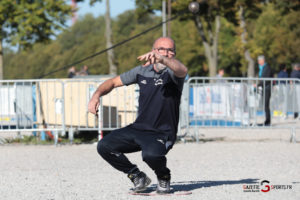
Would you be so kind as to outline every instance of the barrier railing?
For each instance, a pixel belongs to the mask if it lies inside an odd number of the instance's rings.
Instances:
[[[65,133],[64,89],[62,80],[52,79],[54,80],[18,80],[0,81],[0,132],[32,132],[36,135],[36,132],[41,132],[46,135],[47,133],[50,137],[57,138],[58,132]]]
[[[107,77],[93,79],[53,79],[31,80],[0,80],[0,132],[31,132],[52,137],[57,144],[58,135],[68,133],[71,142],[75,131],[99,131],[99,140],[103,131],[110,131],[127,125],[133,122],[137,116],[139,87],[134,85],[116,88],[109,94],[101,98],[99,118],[87,112],[87,108],[89,100],[96,89]],[[221,78],[197,77],[192,77],[185,83],[181,100],[179,128],[179,138],[191,134],[198,141],[200,128],[221,128],[284,128],[291,129],[291,140],[295,139],[295,129],[300,127],[299,120],[293,120],[293,113],[300,112],[300,83],[298,79]],[[271,97],[270,101],[271,121],[270,126],[264,126],[266,93],[264,88],[270,85]]]
[[[291,129],[291,140],[294,140],[295,128],[300,128],[299,120],[295,120],[291,123],[285,123],[281,119],[286,119],[289,115],[300,111],[300,81],[297,79],[253,78],[220,78],[198,77],[193,77],[188,80],[187,85],[187,89],[188,103],[181,109],[187,119],[181,126],[187,127],[187,132],[193,135],[198,141],[199,135],[199,128],[203,127],[207,128],[212,127],[216,128],[220,127],[243,128],[282,128]],[[264,124],[267,96],[270,91],[270,102],[271,124]]]
[[[127,86],[116,88],[111,92],[100,99],[99,117],[88,113],[88,103],[93,94],[99,85],[103,82],[105,78],[101,80],[81,79],[72,79],[64,81],[65,93],[65,102],[66,120],[65,120],[67,129],[72,133],[75,131],[84,131],[98,130],[100,138],[103,131],[109,131],[113,130],[117,128],[123,127],[131,123],[135,120],[137,111],[138,103],[138,89],[135,85]]]
[[[117,88],[107,95],[101,98],[101,108],[99,114],[99,118],[89,113],[87,108],[89,100],[97,88],[103,81],[109,77],[106,76],[95,79],[85,79],[39,80],[13,80],[0,82],[0,132],[31,132],[41,134],[42,139],[47,135],[53,138],[56,145],[58,138],[58,134],[64,135],[67,131],[69,138],[72,142],[74,132],[81,131],[98,131],[100,138],[103,131],[110,131],[116,128],[122,127],[131,123],[135,120],[138,106],[138,89],[135,85]]]

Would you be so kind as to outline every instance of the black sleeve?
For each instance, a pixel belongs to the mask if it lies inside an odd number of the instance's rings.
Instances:
[[[168,72],[169,73],[172,80],[178,87],[180,91],[182,91],[184,82],[185,81],[185,77],[182,78],[178,77],[175,76],[173,71],[169,68],[167,68]]]
[[[264,66],[267,67],[263,70],[262,77],[263,78],[272,78],[273,76],[272,70],[268,65]]]
[[[263,70],[261,78],[271,78],[273,77],[273,73],[271,68],[267,65],[266,65]],[[263,86],[263,81],[259,81],[258,86],[264,87]],[[266,85],[270,85],[270,81],[266,81]]]

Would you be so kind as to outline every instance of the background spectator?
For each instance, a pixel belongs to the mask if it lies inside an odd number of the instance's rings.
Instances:
[[[285,64],[281,64],[280,67],[280,71],[277,76],[279,78],[283,78],[287,79],[288,77],[287,68],[286,70],[286,65]],[[281,84],[284,84],[288,81],[283,80],[278,82]]]
[[[76,74],[76,70],[75,66],[71,66],[73,67],[69,68],[68,73],[68,78],[73,78]]]
[[[299,106],[299,102],[300,100],[299,95],[300,97],[298,89],[299,86],[296,86],[300,83],[300,63],[296,63],[292,64],[293,67],[293,72],[292,70],[291,75],[290,77],[294,79],[299,79],[299,81],[296,82],[292,81],[291,82],[292,85],[294,82],[295,88],[295,96],[297,104],[296,106]],[[294,117],[295,119],[299,117],[299,113],[298,112],[294,112]]]
[[[87,64],[86,66],[85,64],[81,69],[79,73],[80,76],[85,76],[89,75],[88,68]]]
[[[288,113],[287,114],[288,98],[288,86],[286,85],[288,82],[288,75],[287,71],[286,66],[285,64],[280,64],[280,71],[277,76],[277,78],[281,78],[286,80],[282,80],[278,81],[279,83],[278,90],[279,88],[279,95],[281,99],[282,100],[278,103],[282,105],[281,109],[283,114],[282,117],[283,119],[287,119]]]
[[[270,106],[271,88],[271,81],[259,81],[258,86],[258,87],[262,87],[262,92],[264,100],[265,119],[265,121],[263,125],[268,126],[271,124],[271,115]],[[273,76],[272,70],[271,69],[267,63],[266,64],[264,55],[260,55],[259,57],[258,55],[259,76],[259,78],[272,78]]]
[[[223,83],[226,81],[221,79],[224,75],[224,70],[225,69],[221,68],[218,70],[218,74],[216,76],[217,78],[221,78],[216,81],[219,83]]]

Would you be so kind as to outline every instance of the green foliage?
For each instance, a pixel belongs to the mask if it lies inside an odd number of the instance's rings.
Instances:
[[[9,43],[13,45],[19,45],[19,48],[28,47],[32,45],[33,43],[38,42],[48,41],[52,35],[54,37],[56,30],[61,30],[64,26],[66,21],[71,14],[71,8],[66,1],[62,0],[51,0],[35,1],[19,0],[15,1],[9,0],[1,0],[0,3],[0,40],[5,39]]]
[[[44,141],[41,140],[37,137],[32,135],[28,136],[24,135],[26,136],[16,137],[18,138],[12,138],[6,139],[6,143],[9,144],[17,144],[34,145],[40,145],[53,144],[53,141],[49,140],[51,139],[48,139]]]
[[[145,21],[149,15],[150,14],[154,14],[154,11],[157,10],[161,10],[162,6],[162,1],[160,0],[135,0],[136,7],[135,14],[136,19],[141,23]]]
[[[299,11],[300,9],[300,1],[298,0],[290,0],[286,1],[280,0],[270,0],[270,2],[272,2],[277,10],[280,10],[281,14],[284,15],[285,15],[292,11]]]
[[[188,72],[191,76],[195,75],[200,76],[206,76],[208,71],[208,70],[205,66],[205,60],[204,51],[201,45],[197,45],[201,43],[201,39],[193,22],[194,21],[182,21],[178,19],[178,20],[173,21],[171,25],[172,38],[175,40],[176,44],[176,48],[177,53],[176,57],[180,60],[186,65],[189,70]],[[188,30],[186,31],[180,31],[182,30]]]
[[[245,6],[248,35],[248,43],[245,47],[249,49],[253,58],[260,54],[265,54],[274,71],[279,71],[276,67],[280,63],[290,64],[300,58],[300,25],[299,21],[300,15],[297,6],[278,8],[278,5],[273,3],[261,4],[255,1],[255,5],[247,0],[224,1],[222,7],[217,8],[228,10],[223,12],[221,20],[221,27],[219,35],[218,56],[219,68],[224,68],[227,76],[244,76],[247,71],[243,53],[244,48],[240,40],[239,31],[234,21],[237,16],[225,17],[225,13],[236,12],[239,5]],[[15,52],[5,49],[4,74],[5,79],[37,78],[45,74],[75,62],[102,50],[106,49],[105,33],[105,21],[103,16],[95,18],[91,15],[86,15],[75,24],[57,36],[55,40],[51,40],[47,45],[35,43],[31,49],[25,49]],[[172,21],[171,26],[172,37],[175,41],[177,46],[177,58],[183,62],[189,69],[189,75],[207,76],[208,72],[208,65],[205,56],[201,38],[194,23],[192,14],[188,13],[180,18]],[[141,63],[135,58],[140,55],[151,50],[153,41],[162,35],[162,28],[158,28],[114,49],[115,53],[115,61],[118,66],[118,74],[128,70]],[[127,11],[112,20],[112,43],[116,44],[144,31],[149,28],[161,22],[161,17],[144,13],[143,20],[137,17],[136,11]],[[109,70],[106,53],[82,62],[75,66],[78,70],[84,65],[88,65],[90,74],[94,75],[103,74],[108,74]],[[172,3],[173,8],[172,14],[187,8],[188,1],[178,0]],[[65,69],[44,78],[67,78],[67,69]],[[208,1],[212,6],[216,6],[217,1]],[[147,1],[149,6],[154,9],[155,7]],[[202,13],[208,12],[202,7]],[[204,24],[204,28],[208,28],[209,24]],[[289,7],[291,12],[284,12]],[[157,9],[162,5],[156,4]],[[4,8],[2,0],[0,5]],[[230,3],[234,3],[230,9]],[[211,10],[212,14],[216,12]]]
[[[222,18],[222,24],[219,37],[219,42],[218,46],[219,52],[219,68],[223,68],[226,72],[225,76],[233,76],[238,77],[242,76],[242,75],[244,71],[242,68],[241,61],[241,55],[238,50],[237,45],[239,38],[235,30],[236,29],[234,25],[226,20],[226,19]]]
[[[46,136],[46,140],[41,140],[39,134],[41,133],[38,133],[38,136],[31,135],[27,135],[21,136],[14,138],[8,138],[4,140],[5,144],[15,144],[34,145],[52,145],[54,144],[54,140],[49,138],[50,137]],[[94,131],[82,131],[80,132],[75,134],[73,139],[72,144],[82,144],[93,143],[97,142],[97,138],[98,132]],[[70,141],[67,136],[61,137],[59,137],[59,139],[58,144],[62,145],[63,144],[70,144]]]
[[[70,64],[96,53],[107,48],[104,35],[105,24],[104,17],[101,16],[95,19],[92,15],[87,15],[83,18],[78,20],[76,24],[58,36],[56,40],[47,45],[35,44],[31,50],[23,51],[19,53],[9,53],[5,55],[4,75],[6,79],[37,78],[42,75]],[[157,29],[154,31],[150,32],[115,49],[116,59],[120,66],[118,70],[119,74],[141,63],[137,61],[136,57],[152,49],[152,42],[155,38],[160,36],[161,30]],[[135,35],[158,23],[159,17],[149,17],[147,23],[138,24],[133,12],[129,11],[119,16],[117,21],[112,23],[113,33],[113,43],[115,44]],[[81,63],[75,66],[77,70],[80,70],[81,66],[86,65],[89,67],[90,74],[108,74],[108,64],[106,54],[104,53]],[[67,76],[67,69],[65,69],[45,78],[63,78]]]
[[[271,65],[274,71],[279,71],[279,64],[281,63],[290,64],[297,61],[300,56],[300,12],[292,10],[286,15],[282,15],[283,8],[277,9],[276,5],[270,3],[265,6],[263,12],[260,16],[255,23],[252,30],[252,38],[249,46],[254,57],[260,54],[264,54]]]

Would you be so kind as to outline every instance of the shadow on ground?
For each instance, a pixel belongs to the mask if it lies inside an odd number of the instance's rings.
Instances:
[[[236,180],[212,181],[193,181],[175,182],[171,182],[171,187],[174,192],[181,191],[190,191],[201,188],[212,187],[220,186],[225,185],[230,185],[249,184],[257,184],[259,179],[244,179],[240,180]],[[154,185],[150,187],[156,188],[156,185]]]

